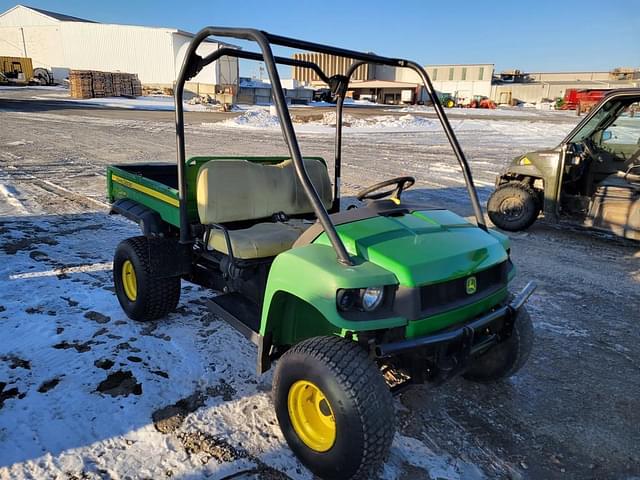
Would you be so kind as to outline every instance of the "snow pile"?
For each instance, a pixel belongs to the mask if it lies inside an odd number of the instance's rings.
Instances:
[[[248,110],[236,117],[220,122],[219,125],[234,127],[267,128],[278,128],[280,125],[278,117],[272,114],[268,111],[260,108],[261,109],[254,109]]]
[[[376,116],[369,118],[358,119],[350,126],[358,128],[380,128],[378,129],[399,128],[404,130],[421,129],[430,128],[435,124],[432,120],[422,117],[409,114],[398,117],[392,116]]]
[[[408,114],[398,117],[391,115],[380,115],[371,117],[359,118],[345,113],[343,116],[343,126],[347,128],[368,129],[385,129],[389,128],[416,129],[430,128],[435,124],[432,120],[426,118]],[[316,123],[323,125],[335,126],[336,120],[336,116],[335,112],[326,112],[320,121],[316,122],[310,122],[311,124]]]
[[[365,131],[387,129],[416,130],[431,129],[434,125],[434,121],[425,118],[412,115],[397,116],[389,115],[381,115],[372,117],[360,118],[347,114],[343,116],[343,128],[359,131]],[[214,128],[219,126],[230,127],[238,127],[264,129],[274,129],[280,127],[279,117],[262,108],[248,110],[237,117],[213,124],[202,124]],[[321,119],[307,122],[294,118],[296,130],[300,132],[313,133],[322,133],[331,131],[335,128],[336,118],[335,112],[325,112]]]

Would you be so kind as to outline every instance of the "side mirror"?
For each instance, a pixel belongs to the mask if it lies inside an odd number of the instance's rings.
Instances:
[[[612,132],[608,130],[605,130],[602,134],[601,141],[604,142],[611,140],[613,136]]]

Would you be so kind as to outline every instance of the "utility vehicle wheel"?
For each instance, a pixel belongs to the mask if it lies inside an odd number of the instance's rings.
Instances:
[[[154,256],[154,252],[149,252],[148,238],[142,236],[126,239],[119,244],[116,250],[113,265],[115,291],[120,304],[127,315],[133,320],[144,321],[154,320],[165,316],[176,308],[180,295],[180,277],[157,278],[152,275],[149,260],[149,254]],[[159,259],[164,262],[172,262],[171,258]]]
[[[355,342],[336,337],[314,337],[297,344],[283,355],[278,362],[273,381],[273,394],[276,414],[283,434],[292,450],[313,473],[324,479],[365,479],[376,478],[377,471],[387,456],[394,434],[394,410],[391,394],[377,366],[368,356],[365,350]]]
[[[495,346],[485,354],[473,360],[470,366],[463,375],[465,379],[477,382],[491,382],[510,377],[519,371],[527,361],[533,345],[534,335],[532,321],[526,309],[522,306],[515,321],[511,337]]]
[[[498,187],[491,195],[487,203],[488,214],[492,222],[501,229],[509,231],[517,231],[526,229],[534,223],[537,218],[540,211],[540,206],[538,198],[535,191],[528,185],[518,182],[509,182]]]

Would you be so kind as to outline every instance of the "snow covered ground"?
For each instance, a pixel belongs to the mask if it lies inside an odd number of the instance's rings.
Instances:
[[[173,111],[175,106],[173,97],[165,95],[151,95],[132,98],[124,97],[113,97],[82,99],[69,98],[68,91],[62,91],[58,93],[43,95],[35,95],[31,97],[36,100],[59,100],[73,103],[79,105],[99,107],[120,108],[140,110],[150,110]],[[208,111],[216,107],[202,104],[190,104],[184,101],[183,105],[184,111],[195,111],[199,112]]]
[[[254,471],[235,478],[312,479],[292,455],[279,432],[270,399],[270,376],[255,376],[255,347],[207,311],[202,300],[211,294],[184,282],[179,310],[168,319],[143,325],[129,320],[120,309],[112,289],[111,257],[118,242],[139,232],[135,226],[120,217],[106,215],[104,166],[115,163],[173,161],[175,149],[173,123],[157,120],[152,111],[143,119],[110,116],[98,108],[90,116],[72,111],[2,112],[3,128],[0,132],[0,478],[201,478],[222,479],[240,471]],[[601,241],[594,236],[560,232],[542,224],[523,234],[513,235],[513,255],[519,270],[518,287],[531,278],[541,285],[530,306],[539,341],[529,366],[512,381],[489,387],[456,380],[437,389],[417,388],[397,399],[398,431],[382,478],[390,480],[505,478],[630,478],[637,473],[637,411],[637,357],[632,319],[638,309],[621,299],[637,299],[640,270],[637,251]],[[347,203],[358,189],[397,175],[415,175],[417,184],[405,194],[410,198],[470,215],[464,183],[437,121],[413,111],[391,115],[347,117],[344,142],[343,185]],[[536,111],[519,118],[451,118],[466,153],[483,203],[492,188],[495,175],[513,157],[530,149],[555,146],[574,125],[577,117]],[[280,154],[285,150],[278,126],[267,109],[248,109],[235,119],[186,125],[188,154]],[[295,123],[305,155],[323,155],[332,167],[333,118],[324,116]],[[615,402],[603,402],[592,385],[600,385]],[[607,269],[598,264],[600,256],[607,259]]]

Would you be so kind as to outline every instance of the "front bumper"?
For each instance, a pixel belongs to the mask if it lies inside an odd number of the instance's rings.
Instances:
[[[505,328],[510,332],[518,312],[537,287],[534,282],[529,282],[518,294],[514,296],[511,302],[475,319],[461,327],[451,330],[422,337],[381,344],[375,346],[375,355],[381,358],[394,356],[432,347],[441,347],[453,344],[460,344],[459,353],[462,357],[472,356],[488,348],[492,345],[500,341],[500,336],[504,336]],[[502,325],[500,335],[496,333],[487,336],[482,332],[495,330],[498,325]],[[476,337],[481,333],[484,338],[476,342]]]

